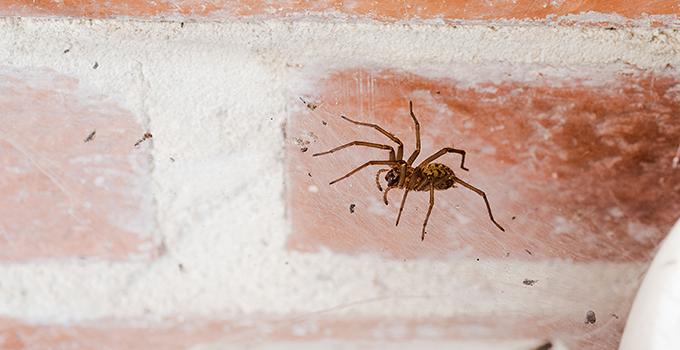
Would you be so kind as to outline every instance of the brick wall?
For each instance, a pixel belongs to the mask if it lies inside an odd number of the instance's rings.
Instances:
[[[280,6],[261,2],[11,1],[0,5],[0,86],[0,335],[2,349],[101,349],[289,347],[383,346],[530,349],[550,340],[557,348],[614,349],[618,344],[630,306],[647,264],[680,212],[678,57],[677,5],[672,2],[509,2],[489,3],[420,1],[393,3],[289,2]],[[375,183],[376,166],[331,186],[327,183],[370,159],[385,159],[387,151],[355,147],[317,158],[311,155],[353,140],[391,143],[377,131],[341,120],[340,115],[380,125],[404,141],[407,157],[415,146],[409,100],[422,127],[422,159],[447,145],[466,150],[466,171],[460,169],[457,155],[440,158],[462,179],[484,190],[503,233],[490,221],[482,198],[462,187],[437,193],[424,242],[420,235],[429,197],[426,192],[411,192],[399,227],[393,226],[402,192],[391,191],[387,207]],[[594,325],[585,321],[588,310],[597,315]]]

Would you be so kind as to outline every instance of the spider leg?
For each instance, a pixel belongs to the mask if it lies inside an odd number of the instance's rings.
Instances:
[[[396,165],[401,163],[404,161],[393,161],[387,160],[383,161],[379,160],[373,160],[375,161],[371,161],[367,162],[351,171],[345,175],[329,183],[331,185],[348,177],[352,175],[362,169],[368,166],[373,165]]]
[[[376,124],[361,122],[353,120],[345,116],[340,116],[345,120],[357,125],[372,127],[390,139],[394,142],[398,144],[398,147],[396,156],[396,160],[402,160],[403,156],[403,142],[393,134],[385,130],[381,127]]]
[[[319,156],[332,153],[345,148],[353,146],[361,146],[386,150],[390,150],[390,160],[393,161],[395,160],[395,152],[393,147],[388,145],[374,143],[362,141],[353,141],[346,144],[337,147],[325,152],[316,153],[311,156]]]
[[[414,122],[415,126],[416,145],[415,149],[409,158],[408,158],[407,163],[410,167],[411,166],[420,153],[421,146],[420,131],[420,125],[416,117],[413,112],[412,103],[412,101],[409,101],[409,106],[410,114]]]
[[[409,189],[410,178],[408,179],[407,179],[404,188],[404,195],[403,195],[399,210],[398,215],[395,226],[398,226],[400,219],[402,213]]]
[[[407,166],[406,164],[402,164],[400,168],[400,172],[399,179],[398,187],[401,188],[403,187],[406,180],[406,170]]]
[[[418,167],[421,167],[428,164],[438,158],[448,153],[456,153],[462,156],[460,165],[461,169],[468,171],[469,169],[464,166],[465,157],[466,153],[463,149],[457,149],[450,147],[446,147],[435,153],[429,157],[419,164]]]
[[[403,209],[405,201],[407,197],[409,190],[410,189],[406,188],[404,190],[404,194],[402,198],[398,215],[395,226],[398,226]]]
[[[380,175],[385,172],[387,172],[391,169],[380,169],[376,174],[376,179],[375,177],[376,183],[376,184],[380,192],[384,191],[383,190],[380,184]]]
[[[383,200],[385,204],[385,205],[389,205],[388,202],[388,197],[387,199],[388,193],[391,189],[396,188],[394,187],[389,187],[387,188],[386,188],[384,193],[383,196]]]
[[[426,233],[426,227],[432,210],[435,203],[434,194],[435,187],[433,182],[431,182],[430,185],[430,198],[428,210],[423,225],[421,237],[421,241],[423,241]]]
[[[490,206],[486,194],[481,190],[464,181],[459,178],[454,176],[454,180],[462,185],[478,194],[483,198],[487,208],[489,216],[491,220],[501,231],[505,232],[504,228],[499,224],[497,223],[493,217]]]

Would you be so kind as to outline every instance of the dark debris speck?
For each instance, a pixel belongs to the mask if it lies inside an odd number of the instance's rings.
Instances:
[[[588,324],[595,324],[596,322],[596,316],[594,311],[590,310],[586,313],[586,318],[585,323]]]
[[[532,286],[538,282],[538,280],[526,279],[524,279],[523,282],[523,284],[528,286]]]
[[[533,350],[549,350],[553,348],[552,342],[548,341],[537,347]]]
[[[354,213],[355,211],[356,204],[353,203],[349,205],[349,209],[350,213]]]
[[[93,66],[93,69],[97,69],[99,66],[98,62],[95,62]]]
[[[94,130],[84,139],[84,143],[90,142],[90,141],[94,140],[96,134],[96,130]]]
[[[307,101],[301,97],[298,98],[304,103],[307,108],[313,111],[314,110],[318,107],[318,105]]]
[[[147,132],[145,133],[144,133],[143,137],[137,141],[134,145],[136,147],[140,145],[143,142],[153,137],[153,135],[151,133]]]

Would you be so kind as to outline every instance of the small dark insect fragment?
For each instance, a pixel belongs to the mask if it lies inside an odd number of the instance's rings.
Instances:
[[[180,25],[181,28],[183,28],[185,24],[184,22],[181,22]]]
[[[328,124],[327,123],[326,121],[322,121],[322,123],[324,126]]]
[[[549,341],[533,349],[534,350],[549,350],[553,348],[552,342]]]
[[[90,142],[90,141],[94,140],[96,133],[96,129],[95,129],[84,139],[84,143]]]
[[[99,66],[98,62],[95,61],[94,66],[93,64],[93,69],[97,69]]]
[[[300,100],[305,104],[307,108],[313,111],[314,110],[319,106],[315,104],[310,102],[305,101],[302,97],[299,97]]]
[[[306,146],[310,145],[311,142],[308,140],[301,138],[295,138],[294,141],[297,146],[300,147],[300,151],[303,152],[303,153],[308,151],[308,147]],[[316,136],[312,134],[311,133],[311,137],[313,138]]]
[[[613,313],[611,313],[611,316],[615,318],[615,319],[619,319],[619,316],[617,314]]]
[[[312,177],[311,173],[308,172],[307,175],[310,177]]]
[[[169,157],[169,158],[171,162],[175,162],[175,159],[173,157]]]
[[[510,219],[515,220],[516,218],[516,216],[512,216],[512,218]]]
[[[526,251],[529,255],[533,255],[533,254],[530,250],[526,249],[525,248],[525,253]]]
[[[62,52],[65,54],[71,51],[69,50],[71,49],[66,49]]]
[[[586,313],[586,317],[585,324],[595,324],[596,322],[596,316],[594,311],[590,310]]]
[[[526,279],[524,279],[523,282],[523,284],[529,286],[533,286],[536,282],[537,284],[538,280]]]
[[[356,204],[352,203],[351,205],[350,203],[349,209],[350,213],[354,213],[355,211]]]
[[[140,144],[148,139],[152,138],[153,137],[151,133],[147,132],[146,132],[141,139],[137,141],[134,145],[136,147],[140,145]]]

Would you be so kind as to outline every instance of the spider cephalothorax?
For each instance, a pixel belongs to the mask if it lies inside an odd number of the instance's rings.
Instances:
[[[396,188],[405,189],[396,222],[397,226],[409,191],[430,191],[430,202],[422,230],[421,241],[425,237],[427,223],[434,204],[434,191],[455,188],[457,183],[481,196],[485,203],[490,219],[501,231],[505,231],[502,226],[497,223],[493,217],[488,200],[484,192],[459,178],[450,167],[440,163],[432,163],[438,158],[449,153],[455,153],[461,156],[460,168],[466,171],[470,170],[464,166],[466,151],[450,147],[444,148],[430,156],[414,167],[412,165],[420,153],[420,125],[413,112],[411,100],[409,106],[411,116],[415,125],[416,143],[415,150],[405,162],[403,158],[403,143],[397,137],[375,124],[360,122],[341,116],[344,119],[354,124],[372,127],[393,141],[398,145],[396,153],[392,146],[361,141],[354,141],[337,147],[328,151],[314,154],[316,156],[327,154],[352,146],[361,146],[389,150],[389,160],[373,160],[365,163],[342,177],[332,181],[331,185],[352,175],[365,167],[372,165],[382,165],[390,168],[378,170],[375,178],[378,189],[383,191],[380,181],[380,174],[386,173],[384,177],[387,185],[382,198],[387,206],[388,202],[387,196],[390,190]]]
[[[387,170],[389,169],[381,169],[378,173],[376,180],[378,185],[378,188],[382,191],[379,180],[379,176],[382,172],[387,171],[387,174],[385,176],[385,180],[387,183],[388,188],[391,187],[395,187],[398,185],[400,177],[400,170],[398,166]]]

